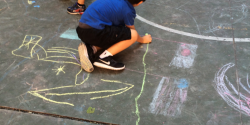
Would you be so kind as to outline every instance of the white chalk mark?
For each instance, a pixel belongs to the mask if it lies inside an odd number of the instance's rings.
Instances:
[[[216,73],[214,81],[215,82],[215,86],[214,86],[217,91],[221,97],[225,100],[227,104],[236,110],[248,116],[250,116],[250,98],[247,97],[240,92],[236,90],[236,89],[233,85],[228,79],[228,78],[225,74],[228,69],[234,66],[234,64],[233,63],[229,63],[225,65]],[[229,90],[225,83],[224,79],[226,80],[228,84],[231,88],[233,91],[233,93]],[[244,87],[244,86],[239,79],[240,85]],[[246,88],[244,89],[250,94],[247,90],[246,90]],[[240,96],[240,99],[238,99],[238,96]],[[248,80],[248,76],[247,74],[247,78]]]
[[[153,100],[150,104],[150,106],[149,110],[152,112],[157,112],[154,110],[157,110],[153,107],[155,107],[157,99],[159,95],[160,91],[162,87],[162,85],[164,82],[166,78],[167,77],[163,77],[160,82],[154,94]]]
[[[248,73],[247,75],[247,79],[246,77],[248,87],[250,88],[250,86],[248,80]]]
[[[200,35],[201,35],[199,27],[197,22],[195,18],[188,12],[187,11],[176,8],[177,9],[186,13],[190,16],[191,16],[191,17],[194,21],[196,25],[198,31]]]
[[[4,72],[8,69],[14,64],[16,60],[4,71]]]
[[[152,101],[149,106],[149,111],[154,114],[160,114],[166,116],[179,116],[181,113],[182,106],[185,101],[186,101],[188,86],[188,84],[183,84],[182,80],[176,80],[169,82],[169,79],[165,77],[163,77],[160,82],[154,94]],[[182,86],[186,86],[184,87],[182,89]]]
[[[249,93],[250,93],[250,92],[241,82],[241,78],[239,78],[239,83],[242,88]]]
[[[248,14],[248,7],[244,4],[241,5],[242,9],[241,7],[242,17],[241,18],[236,20],[233,24],[237,23],[247,18]]]
[[[208,40],[223,41],[227,41],[232,42],[233,40],[233,38],[216,37],[214,36],[207,36],[195,34],[181,31],[170,28],[157,24],[146,19],[138,15],[137,14],[136,18],[141,21],[153,26],[166,31],[182,35],[191,37],[196,38],[204,39]],[[235,38],[235,42],[250,42],[250,38]]]
[[[182,44],[184,43],[180,44],[178,50],[176,52],[175,57],[174,57],[169,65],[170,66],[176,66],[178,68],[189,68],[193,65],[194,59],[196,55],[196,50],[198,46],[197,45],[187,44]],[[184,49],[185,51],[185,49],[190,51],[190,55],[186,56],[185,56],[181,54]]]

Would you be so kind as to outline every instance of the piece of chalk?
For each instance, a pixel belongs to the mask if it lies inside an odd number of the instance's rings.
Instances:
[[[147,33],[145,33],[145,35],[150,35]],[[152,42],[148,43],[148,44],[152,44],[150,43]]]

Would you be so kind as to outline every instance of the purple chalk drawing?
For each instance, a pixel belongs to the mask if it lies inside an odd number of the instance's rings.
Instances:
[[[149,111],[154,114],[160,114],[166,116],[178,116],[181,114],[181,110],[183,106],[183,103],[186,101],[188,88],[189,84],[187,80],[186,79],[172,80],[168,79],[170,78],[163,77],[160,82],[154,94],[152,102],[151,102],[149,107]]]
[[[74,55],[75,54],[69,54],[72,55],[79,64],[81,64],[78,60]]]

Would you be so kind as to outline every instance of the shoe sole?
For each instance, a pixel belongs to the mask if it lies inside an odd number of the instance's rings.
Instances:
[[[92,72],[94,69],[94,68],[91,62],[87,56],[85,55],[88,55],[87,49],[85,45],[86,44],[80,43],[78,47],[78,51],[79,53],[81,66],[84,70],[88,72]]]
[[[94,62],[94,65],[98,67],[112,70],[121,70],[125,69],[125,66],[120,68],[116,68],[109,66],[106,65],[102,63],[96,62]]]
[[[66,11],[70,14],[75,15],[82,15],[84,12],[73,13],[68,11]]]

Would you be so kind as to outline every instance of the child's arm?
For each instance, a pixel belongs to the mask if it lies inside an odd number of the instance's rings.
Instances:
[[[125,26],[131,29],[134,29],[135,31],[135,26],[133,25],[130,26],[128,25]]]
[[[151,35],[146,35],[142,37],[138,34],[137,42],[142,43],[151,43],[152,39]],[[130,26],[126,25],[127,27],[131,29],[136,30],[134,25]]]

